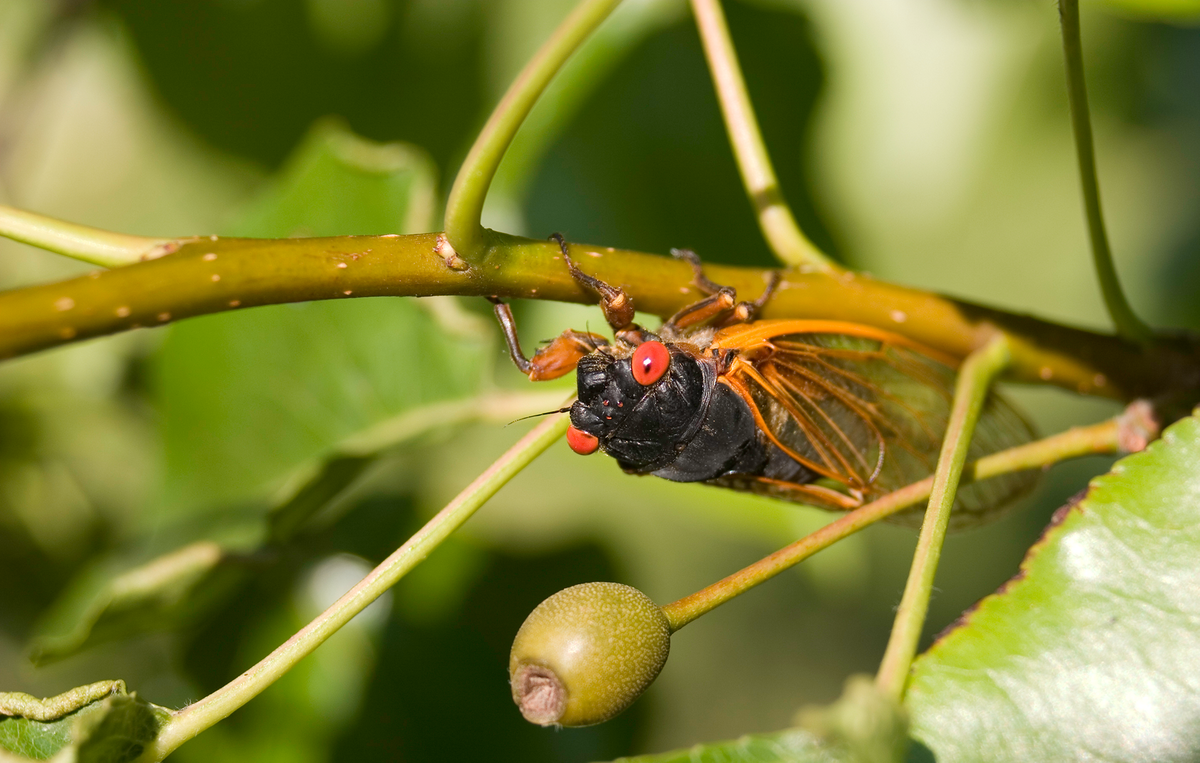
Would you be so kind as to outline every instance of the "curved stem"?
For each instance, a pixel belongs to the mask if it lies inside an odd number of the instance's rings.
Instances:
[[[139,758],[143,762],[160,761],[181,745],[234,712],[269,686],[421,562],[443,541],[514,476],[566,432],[567,417],[556,415],[542,422],[513,446],[404,544],[329,608],[256,665],[211,695],[175,713]]]
[[[117,267],[160,257],[177,249],[179,245],[177,241],[122,234],[71,223],[0,204],[0,235],[76,259],[105,267]]]
[[[783,196],[758,125],[719,0],[691,0],[692,6],[732,146],[746,190],[763,234],[777,258],[787,266],[827,272],[841,269],[827,258],[802,232]]]
[[[1123,293],[1113,261],[1101,207],[1095,164],[1093,140],[1083,66],[1078,7],[1078,0],[1060,0],[1059,4],[1066,68],[1069,101],[1090,241],[1092,249],[1094,265],[1108,312],[1119,334],[1132,340],[1145,342],[1153,336],[1153,330],[1136,316]]]
[[[521,125],[548,84],[565,62],[594,29],[611,13],[621,0],[583,0],[527,64],[502,98],[473,145],[457,175],[448,199],[444,225],[447,238],[453,249],[469,261],[481,254],[485,245],[484,230],[481,225],[481,216],[488,189],[506,151]]]
[[[88,338],[229,310],[280,303],[381,296],[492,295],[594,304],[596,299],[571,279],[555,243],[494,234],[494,256],[486,266],[472,266],[443,252],[439,234],[265,240],[204,237],[187,241],[175,254],[150,261],[54,283],[0,293],[0,358],[10,358]],[[1009,337],[1014,360],[1008,378],[1125,400],[1169,394],[1195,397],[1200,384],[1200,343],[1193,336],[1163,336],[1144,347],[1113,337],[1000,311],[847,273],[838,276],[790,271],[784,277],[761,317],[842,320],[895,331],[948,355],[964,357],[999,333]],[[626,290],[644,313],[667,316],[698,299],[689,265],[674,259],[625,250],[577,245],[585,271]],[[771,275],[768,270],[707,265],[707,275],[750,299],[761,292]]]
[[[950,418],[934,475],[934,480],[914,559],[881,666],[876,679],[880,688],[898,701],[902,699],[925,618],[942,547],[961,474],[975,426],[992,382],[1010,360],[1008,344],[1003,338],[996,338],[983,348],[969,356],[959,371]]]
[[[729,600],[772,578],[818,552],[878,521],[920,503],[929,497],[935,480],[931,476],[848,513],[807,536],[704,589],[662,607],[673,632]],[[1071,458],[1088,455],[1116,453],[1121,448],[1123,431],[1119,421],[1115,419],[1090,426],[1074,428],[1058,435],[987,456],[964,466],[962,483],[982,480],[1012,472],[1047,466]]]

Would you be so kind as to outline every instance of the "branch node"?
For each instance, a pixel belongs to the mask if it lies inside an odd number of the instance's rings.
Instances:
[[[1122,454],[1136,453],[1145,449],[1149,443],[1159,436],[1161,424],[1151,403],[1143,398],[1131,402],[1116,420],[1118,428],[1118,446]]]
[[[461,257],[458,254],[447,238],[445,234],[439,234],[436,240],[434,251],[444,262],[449,269],[458,272],[469,270],[469,263]]]
[[[183,239],[171,240],[155,245],[139,256],[138,260],[143,262],[157,259],[174,253],[180,249],[184,244],[196,240],[194,237],[190,239]]]

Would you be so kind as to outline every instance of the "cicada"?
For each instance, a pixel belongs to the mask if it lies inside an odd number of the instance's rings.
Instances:
[[[655,333],[634,324],[634,304],[629,294],[580,270],[563,239],[556,235],[565,262],[576,282],[596,295],[615,336],[613,343],[594,333],[568,330],[528,359],[521,351],[511,310],[498,299],[492,298],[513,362],[534,381],[553,379],[577,369],[578,398],[569,408],[568,444],[577,454],[607,453],[629,474],[647,474],[679,482],[702,482],[837,510],[849,510],[932,474],[949,417],[958,359],[891,332],[856,323],[821,320],[754,320],[778,283],[777,274],[755,302],[739,302],[733,290],[708,281],[695,253],[675,249],[672,254],[692,264],[695,284],[706,296],[667,319]],[[1033,440],[1032,428],[1000,394],[992,392],[984,405],[968,455],[973,459]],[[958,493],[953,520],[956,526],[978,523],[1031,488],[1035,475],[1018,473],[964,486]],[[920,521],[918,512],[910,512],[898,521]]]

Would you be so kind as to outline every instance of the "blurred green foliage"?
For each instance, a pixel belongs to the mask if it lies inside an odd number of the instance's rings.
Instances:
[[[0,587],[0,687],[47,695],[101,678],[120,678],[153,702],[176,707],[205,695],[252,664],[329,603],[349,574],[381,559],[516,438],[521,427],[469,426],[427,437],[365,468],[327,520],[260,555],[179,629],[100,644],[43,670],[30,667],[24,651],[57,598],[184,543],[209,536],[258,550],[265,515],[297,472],[347,436],[420,404],[526,383],[506,366],[494,337],[462,338],[438,310],[399,300],[354,300],[235,312],[53,351],[0,367],[0,576],[20,584]],[[445,189],[474,134],[517,69],[573,4],[573,0],[102,0],[0,0],[0,202],[135,234],[337,234],[434,229]],[[556,589],[591,579],[626,581],[664,602],[692,592],[824,522],[825,515],[706,488],[624,477],[611,461],[578,458],[561,447],[519,477],[369,618],[366,613],[244,710],[180,750],[179,760],[422,760],[461,759],[591,760],[785,728],[799,705],[835,698],[847,674],[875,670],[909,561],[910,532],[876,527],[710,615],[675,638],[671,662],[647,697],[614,724],[562,734],[527,726],[510,703],[504,675],[509,641],[527,612]],[[785,195],[816,242],[874,275],[1083,325],[1105,325],[1085,246],[1053,6],[940,0],[892,5],[821,0],[730,0],[726,10]],[[573,239],[653,251],[688,245],[713,262],[769,263],[740,187],[696,36],[681,0],[628,0],[542,101],[505,164],[484,216],[488,225],[539,237],[557,229]],[[1199,327],[1200,233],[1200,30],[1124,14],[1136,3],[1084,7],[1084,36],[1104,195],[1120,269],[1135,305],[1151,322]],[[1009,577],[1053,510],[1109,462],[1095,459],[1053,469],[1035,498],[993,526],[949,539],[928,626],[931,635]],[[10,242],[0,242],[0,289],[61,278],[85,268]],[[1113,407],[1044,390],[1015,391],[1045,432],[1108,415]],[[593,309],[538,304],[519,307],[527,342],[603,321]],[[330,115],[380,147],[314,126]]]

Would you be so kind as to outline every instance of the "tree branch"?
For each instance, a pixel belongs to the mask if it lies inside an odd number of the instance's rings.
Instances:
[[[445,251],[441,234],[428,234],[267,240],[222,238],[181,239],[178,252],[153,260],[46,285],[0,292],[0,358],[10,358],[84,339],[234,309],[281,303],[380,296],[486,295],[590,303],[595,301],[571,279],[555,244],[489,232],[482,256],[472,265]],[[1159,337],[1145,347],[1122,339],[982,307],[848,273],[836,275],[788,272],[764,312],[763,318],[815,318],[850,321],[895,331],[952,356],[965,357],[1000,332],[1008,336],[1014,359],[1008,377],[1019,381],[1054,384],[1074,391],[1120,399],[1172,396],[1193,402],[1200,387],[1200,342],[1193,336]],[[625,250],[574,244],[575,255],[585,270],[628,290],[641,312],[665,316],[698,298],[689,265],[673,259]],[[712,280],[734,287],[745,298],[754,298],[764,289],[769,270],[712,265],[706,268]]]

